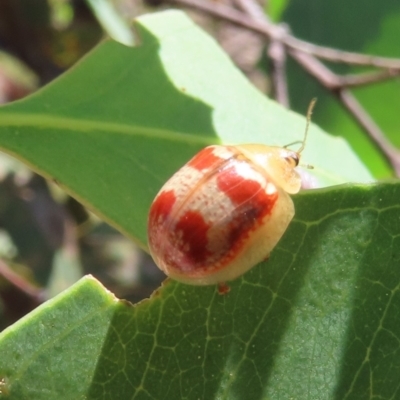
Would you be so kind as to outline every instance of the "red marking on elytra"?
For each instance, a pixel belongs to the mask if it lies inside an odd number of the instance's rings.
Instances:
[[[182,243],[184,243],[181,249],[187,259],[188,263],[193,265],[200,264],[206,260],[209,255],[207,248],[208,241],[207,234],[210,227],[204,220],[203,216],[199,212],[193,211],[187,211],[178,221],[175,227],[175,232],[182,232]]]
[[[158,219],[160,216],[166,218],[170,214],[173,207],[176,201],[176,197],[173,190],[161,192],[157,198],[156,198],[151,207],[149,217],[150,215],[150,220]]]
[[[219,189],[227,195],[231,200],[234,204],[239,206],[244,203],[255,200],[254,197],[259,195],[259,193],[262,189],[260,183],[254,180],[251,180],[239,174],[238,173],[234,165],[230,164],[228,167],[223,170],[218,174],[217,181]]]
[[[215,146],[211,146],[206,148],[201,151],[189,161],[187,165],[200,171],[207,169],[213,168],[217,165],[223,163],[225,160],[215,155],[213,151]]]
[[[233,165],[219,172],[217,182],[219,189],[225,193],[236,207],[231,216],[229,223],[227,236],[231,247],[231,252],[238,252],[243,245],[250,232],[263,223],[263,219],[271,213],[278,198],[278,191],[268,195],[258,181],[241,176],[237,171]]]

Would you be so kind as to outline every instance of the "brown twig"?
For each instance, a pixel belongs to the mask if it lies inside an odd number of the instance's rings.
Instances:
[[[395,58],[382,57],[344,51],[317,45],[298,39],[292,36],[285,37],[285,43],[288,47],[299,50],[303,52],[331,62],[340,63],[363,66],[370,66],[378,68],[396,70],[400,69],[400,60]]]
[[[0,275],[7,281],[19,290],[21,291],[31,298],[39,303],[43,302],[44,299],[42,290],[33,285],[25,279],[11,269],[4,261],[0,259]]]
[[[370,66],[385,69],[395,70],[400,69],[400,61],[399,59],[369,55],[344,51],[339,50],[313,44],[296,38],[287,32],[282,36],[282,28],[278,25],[274,24],[266,19],[256,19],[244,13],[224,4],[207,0],[166,0],[166,2],[172,3],[193,8],[211,15],[231,22],[259,33],[266,36],[271,40],[279,40],[288,47],[316,57],[338,63],[344,63],[353,65]]]
[[[272,83],[274,98],[281,104],[287,108],[290,106],[289,99],[287,83],[286,72],[286,52],[284,47],[282,43],[278,41],[274,40],[270,43],[268,51],[268,55],[272,61],[272,69],[271,73],[272,79]]]
[[[289,52],[292,58],[296,60],[307,72],[318,80],[323,86],[332,91],[336,91],[340,89],[341,85],[341,77],[334,73],[320,61],[316,58],[306,53],[296,50],[290,49]]]
[[[386,140],[384,133],[372,119],[361,105],[347,88],[354,86],[358,86],[380,80],[386,79],[393,76],[393,72],[389,70],[355,76],[351,75],[347,76],[340,76],[335,74],[316,58],[298,51],[291,50],[289,54],[308,72],[333,93],[341,102],[343,106],[357,123],[361,126],[368,135],[376,144],[378,149],[382,154],[391,164],[397,176],[400,176],[400,152]],[[399,70],[394,73],[399,75]]]
[[[346,89],[344,89],[338,92],[338,96],[343,104],[353,117],[364,129],[384,153],[387,158],[395,170],[397,176],[400,176],[400,152],[395,148],[391,144],[385,137],[385,135],[379,127],[356,99],[351,92]]]
[[[258,19],[262,21],[265,16],[264,12],[259,13],[261,8],[258,3],[254,3],[253,1],[243,0],[235,0],[235,2],[236,6],[254,19]]]
[[[316,58],[298,50],[289,50],[289,54],[313,76],[322,84],[327,88],[334,91],[346,88],[358,87],[373,83],[381,82],[385,80],[393,78],[400,75],[400,70],[390,70],[390,69],[365,73],[356,75],[351,74],[343,76],[334,73],[320,61]]]
[[[270,42],[268,50],[268,55],[272,65],[271,78],[274,98],[281,104],[289,109],[289,100],[286,75],[286,52],[282,41],[273,39]],[[248,0],[235,0],[236,4],[240,9],[253,18],[262,21],[266,16],[258,4]],[[286,28],[282,26],[282,35],[286,35]]]
[[[374,72],[359,74],[355,75],[349,74],[341,77],[341,84],[343,88],[359,87],[370,84],[375,83],[381,82],[385,80],[391,79],[397,76],[400,76],[400,70],[392,70],[388,69],[390,70],[385,70]]]
[[[270,40],[270,55],[276,68],[274,79],[276,93],[282,103],[286,101],[283,92],[287,90],[282,84],[286,79],[284,73],[284,58],[281,53],[285,47],[290,55],[311,75],[338,97],[342,104],[376,144],[383,155],[392,165],[398,176],[400,176],[400,152],[389,143],[380,129],[347,89],[351,87],[356,87],[392,78],[400,74],[400,59],[380,57],[343,51],[315,45],[298,39],[291,35],[288,29],[281,25],[274,24],[265,16],[263,11],[255,0],[236,0],[239,7],[246,12],[239,11],[232,7],[208,0],[168,0],[169,2],[195,8],[216,17],[226,20],[264,35]],[[317,58],[328,60],[333,62],[382,68],[383,71],[358,75],[341,76],[334,73]],[[279,47],[271,48],[272,44]],[[279,94],[277,90],[283,90]]]

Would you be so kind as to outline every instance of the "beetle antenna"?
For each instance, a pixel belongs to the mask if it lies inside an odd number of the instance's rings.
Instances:
[[[312,113],[317,100],[317,98],[313,98],[310,103],[308,107],[306,118],[306,125],[304,137],[303,141],[301,146],[297,152],[299,155],[304,149],[308,133],[308,131],[311,120]]]

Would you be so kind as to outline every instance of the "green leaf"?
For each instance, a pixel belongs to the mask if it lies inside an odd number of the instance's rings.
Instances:
[[[303,192],[295,197],[296,217],[270,258],[231,284],[231,291],[225,296],[218,295],[215,287],[194,287],[168,281],[150,299],[135,306],[116,300],[91,278],[85,278],[72,288],[39,308],[0,335],[0,390],[9,392],[7,399],[152,399],[319,399],[397,398],[400,361],[398,354],[400,288],[400,182],[366,186],[347,186]]]
[[[146,247],[146,215],[152,200],[163,183],[181,166],[205,145],[216,143],[240,143],[247,142],[283,145],[303,138],[305,119],[267,99],[248,83],[214,41],[180,12],[165,12],[139,18],[137,25],[142,44],[134,49],[109,40],[103,43],[73,69],[53,83],[26,99],[0,108],[0,148],[20,159],[45,176],[55,180],[71,194],[140,244]],[[366,182],[372,178],[343,140],[327,136],[317,126],[312,126],[302,160],[314,166],[313,173],[322,185],[351,181]]]
[[[0,398],[15,399],[77,399],[80,393],[85,393],[95,374],[97,361],[108,332],[110,320],[118,303],[111,293],[99,288],[99,284],[92,278],[84,278],[67,291],[47,302],[0,334],[0,352],[1,356],[0,365],[0,382],[3,382],[3,388],[0,383]],[[10,395],[1,396],[5,393]]]
[[[129,45],[133,45],[135,42],[133,33],[128,25],[118,13],[114,7],[109,0],[85,0],[90,7],[104,29],[112,38],[124,44]]]

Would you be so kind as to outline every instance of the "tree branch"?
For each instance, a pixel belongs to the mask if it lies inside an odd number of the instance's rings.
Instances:
[[[281,104],[287,108],[289,108],[289,99],[286,74],[286,53],[284,45],[281,41],[272,39],[270,43],[267,53],[272,65],[271,77],[274,98]],[[236,5],[247,14],[253,18],[262,21],[266,18],[265,14],[258,4],[248,0],[235,0]],[[286,34],[286,30],[283,28],[282,34]]]
[[[246,12],[242,12],[221,3],[216,3],[209,0],[167,0],[172,3],[192,7],[218,18],[226,20],[259,33],[267,37],[270,41],[269,55],[272,60],[274,68],[273,75],[274,86],[277,99],[283,104],[288,104],[285,70],[285,48],[290,55],[311,75],[321,84],[336,95],[346,109],[370,137],[384,157],[390,162],[396,172],[397,176],[400,176],[400,151],[390,144],[381,130],[349,91],[348,88],[379,82],[400,75],[400,59],[380,57],[343,51],[316,45],[293,37],[284,25],[275,25],[268,18],[255,0],[235,0],[237,5]],[[341,76],[334,73],[317,58],[328,60],[333,62],[376,67],[384,69],[383,71],[355,75]]]
[[[226,20],[266,36],[271,40],[279,40],[288,47],[316,57],[338,63],[344,63],[353,65],[370,66],[379,68],[396,70],[400,69],[400,61],[399,59],[369,55],[344,51],[339,50],[313,44],[296,38],[288,32],[284,32],[280,25],[274,24],[265,18],[263,20],[255,18],[224,4],[207,0],[165,0],[165,2],[191,7],[218,18]]]
[[[349,90],[343,89],[337,94],[342,103],[352,116],[364,129],[368,133],[370,137],[378,146],[392,165],[395,171],[397,176],[400,176],[400,152],[395,148],[391,144],[386,138],[382,131]]]
[[[24,293],[35,301],[39,304],[44,301],[43,291],[32,284],[12,270],[4,261],[0,259],[0,276],[1,276],[20,291]]]

